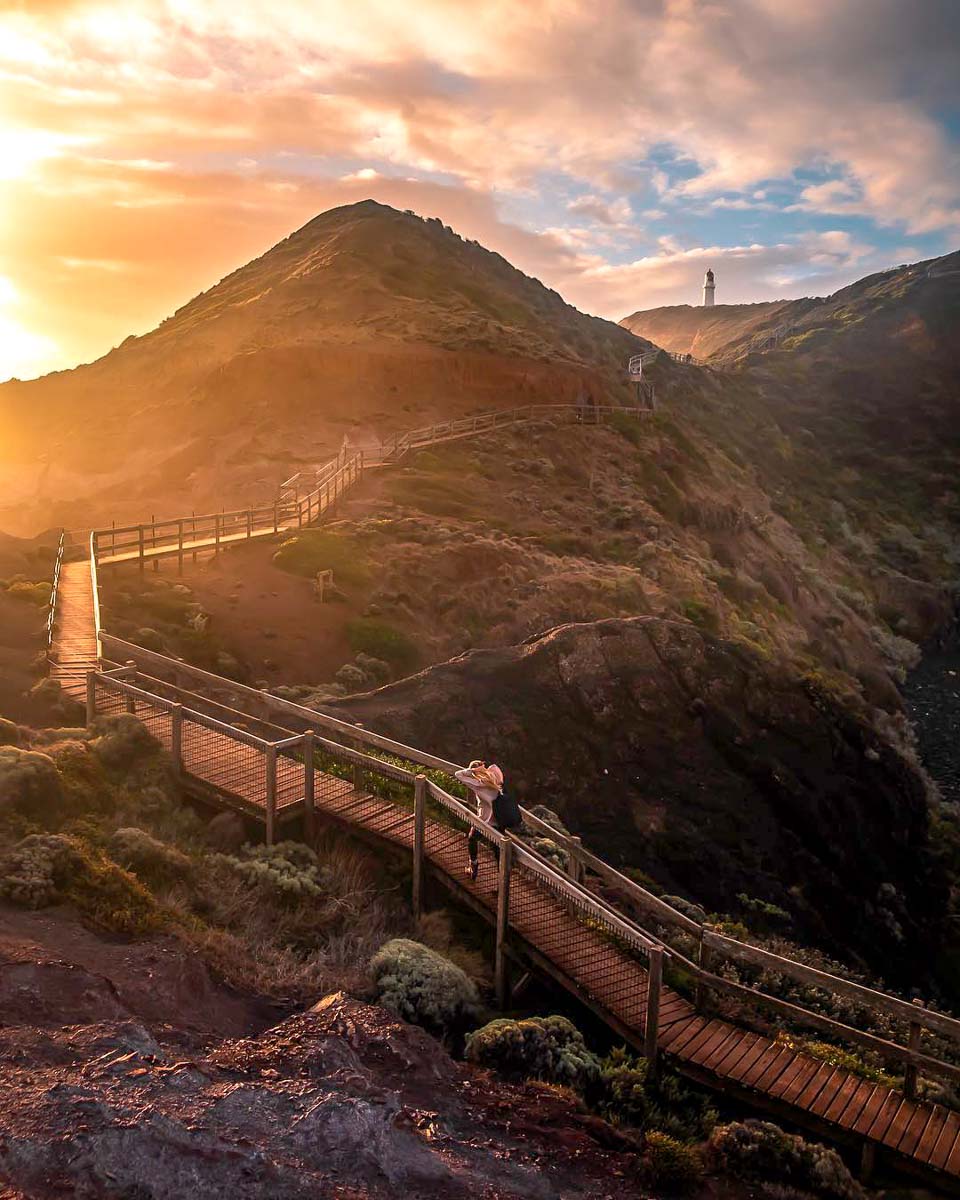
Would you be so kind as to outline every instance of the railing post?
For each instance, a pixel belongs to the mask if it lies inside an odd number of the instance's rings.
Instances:
[[[583,873],[582,864],[580,859],[576,852],[580,848],[582,841],[581,837],[571,835],[567,840],[568,844],[568,853],[569,859],[567,873],[572,880],[577,883],[581,881]]]
[[[306,731],[303,736],[304,784],[304,819],[305,831],[308,843],[312,846],[315,839],[315,777],[314,754],[314,735],[312,731]]]
[[[140,524],[138,530],[139,571],[142,575],[144,571],[144,558],[145,554],[144,539],[144,526]]]
[[[179,778],[183,773],[182,736],[183,721],[182,714],[182,704],[178,703],[171,708],[171,752],[174,774]]]
[[[704,928],[701,924],[698,940],[697,951],[697,965],[706,972],[710,967],[710,948],[704,943]],[[695,1007],[698,1012],[702,1012],[706,1003],[707,987],[702,981],[698,981],[695,990]]]
[[[508,969],[506,958],[506,943],[509,921],[509,895],[513,848],[513,842],[506,836],[500,849],[497,907],[496,947],[495,952],[495,988],[498,1008],[502,1010],[506,1008],[509,990]]]
[[[178,522],[178,574],[183,575],[184,557],[184,522],[181,518]]]
[[[249,540],[252,536],[252,511],[248,508],[246,515],[247,540]]]
[[[276,534],[278,531],[279,516],[278,511],[278,501],[274,501],[274,507],[273,532]]]
[[[414,921],[419,923],[423,912],[424,880],[424,842],[426,807],[426,776],[418,775],[415,780],[414,789],[414,827],[412,905]]]
[[[363,769],[362,765],[354,762],[352,770],[352,779],[354,791],[360,794],[363,790]]]
[[[221,519],[220,514],[214,514],[215,528],[215,554],[219,554],[220,549],[221,527]]]
[[[663,951],[661,947],[652,947],[649,952],[646,1012],[644,1026],[644,1051],[648,1064],[648,1078],[652,1078],[656,1075],[659,1023],[659,1013],[663,963]]]
[[[918,1069],[914,1063],[907,1063],[905,1068],[903,1093],[906,1098],[913,1099],[916,1095],[918,1080]],[[909,1023],[908,1048],[913,1051],[917,1051],[920,1045],[921,1027],[918,1023],[913,1021]],[[918,1007],[923,1007],[922,1000],[915,999],[911,1002]]]
[[[91,670],[87,672],[86,679],[86,724],[87,728],[92,727],[96,717],[96,672]]]
[[[275,746],[269,744],[265,749],[265,787],[266,791],[265,804],[265,837],[267,846],[273,846],[275,838],[277,763],[277,752]]]
[[[136,709],[135,700],[133,696],[128,693],[125,693],[124,698],[124,702],[125,712],[128,714],[135,715]]]

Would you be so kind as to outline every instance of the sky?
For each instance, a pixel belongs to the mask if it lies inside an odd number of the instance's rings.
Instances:
[[[716,272],[718,304],[828,293],[872,271],[945,253],[960,246],[960,3],[956,0],[472,0],[0,0],[0,378],[25,378],[97,358],[130,334],[146,332],[179,306],[325,209],[369,197],[435,217],[500,253],[584,310],[614,319],[661,304],[698,303],[705,267]]]

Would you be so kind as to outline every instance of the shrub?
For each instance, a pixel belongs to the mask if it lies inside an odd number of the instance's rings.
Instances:
[[[436,952],[417,942],[402,937],[386,942],[373,957],[370,963],[379,1002],[403,1019],[441,1035],[461,1032],[476,1020],[481,1010],[477,988],[464,971]]]
[[[556,813],[543,804],[538,804],[531,807],[529,810],[531,814],[550,826],[559,833],[565,836],[569,836],[569,831]]]
[[[407,673],[415,668],[420,658],[418,647],[405,633],[383,621],[368,617],[359,617],[347,622],[346,629],[348,640],[354,654],[366,654],[385,661],[398,673]]]
[[[335,680],[348,691],[357,691],[363,688],[368,680],[365,674],[357,665],[348,663],[341,667],[335,674]]]
[[[50,583],[42,582],[32,583],[24,581],[15,581],[8,586],[7,593],[10,597],[43,607],[50,603],[52,589]]]
[[[360,585],[366,582],[369,572],[355,539],[327,530],[304,530],[284,541],[273,555],[273,563],[281,569],[306,578],[315,578],[319,571],[333,569],[335,583],[351,585]]]
[[[866,1193],[853,1178],[835,1150],[787,1133],[771,1123],[750,1120],[722,1126],[715,1130],[709,1142],[708,1151],[712,1163],[716,1168],[749,1180],[768,1181],[785,1184],[838,1200],[865,1200]]]
[[[392,671],[389,663],[384,660],[365,653],[361,652],[356,655],[356,665],[361,670],[368,681],[377,684],[383,684],[391,678]]]
[[[101,718],[96,725],[97,736],[91,744],[94,751],[107,768],[117,770],[128,768],[138,759],[158,750],[159,744],[143,723],[132,714],[122,714],[112,717]]]
[[[296,907],[305,901],[323,899],[327,896],[324,874],[315,853],[306,845],[294,842],[281,842],[269,847],[262,845],[245,847],[241,856],[213,854],[208,861],[227,870],[261,892],[265,899],[287,907]]]
[[[523,840],[536,852],[562,872],[566,873],[570,862],[570,856],[567,851],[552,839],[535,835],[525,835]]]
[[[570,1086],[581,1092],[598,1083],[600,1076],[600,1063],[596,1056],[587,1048],[582,1035],[566,1017],[554,1015],[516,1020],[503,1018],[492,1021],[469,1036],[466,1043],[466,1057],[477,1064],[491,1067],[508,1076],[538,1079]]]
[[[654,1129],[678,1139],[693,1140],[707,1136],[715,1126],[717,1113],[705,1096],[687,1086],[675,1073],[664,1069],[653,1082],[649,1081],[647,1061],[621,1048],[613,1050],[602,1062],[599,1082],[593,1094],[596,1106],[609,1120],[644,1130]]]
[[[17,725],[13,722],[4,718],[0,718],[0,746],[10,745],[15,746],[19,743],[19,733]]]
[[[685,1144],[667,1134],[652,1130],[646,1137],[643,1159],[643,1174],[647,1183],[654,1187],[664,1189],[668,1194],[688,1191],[701,1180],[703,1173],[702,1157],[696,1148]]]
[[[0,748],[0,810],[15,808],[25,815],[62,802],[63,794],[62,785],[53,760],[46,754],[6,746]]]
[[[132,870],[139,876],[154,884],[163,884],[193,878],[194,865],[189,857],[174,847],[158,840],[140,828],[134,827],[125,827],[116,830],[110,838],[110,853],[118,864]]]
[[[38,909],[53,903],[57,896],[56,877],[76,854],[74,846],[70,839],[57,835],[29,835],[9,851],[0,865],[0,896],[23,908]]]
[[[162,635],[156,630],[148,627],[144,627],[136,630],[131,636],[131,640],[145,649],[156,652],[163,652],[164,648],[164,643]]]
[[[145,934],[159,929],[164,924],[153,897],[136,879],[101,853],[75,838],[55,835],[29,835],[10,850],[0,867],[0,895],[26,907],[36,908],[58,901],[71,902],[95,925],[108,931],[130,935]]]

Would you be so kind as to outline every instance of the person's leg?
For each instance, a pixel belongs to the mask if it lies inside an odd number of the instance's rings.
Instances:
[[[477,879],[478,869],[478,856],[479,832],[475,827],[471,827],[467,842],[468,853],[470,861],[468,871],[471,875],[473,879]]]

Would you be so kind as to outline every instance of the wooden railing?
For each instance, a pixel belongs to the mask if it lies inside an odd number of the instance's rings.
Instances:
[[[47,622],[47,655],[51,654],[57,611],[57,606],[60,576],[64,554],[65,540],[65,531],[61,530],[59,538],[51,589]]]
[[[957,1047],[956,1058],[960,1062],[960,1020],[724,935],[705,922],[696,921],[622,874],[583,846],[579,838],[562,832],[524,808],[523,822],[531,832],[554,841],[569,857],[565,877],[570,886],[610,911],[637,936],[662,949],[664,963],[688,980],[699,1008],[708,1007],[712,995],[729,997],[739,1008],[774,1014],[791,1027],[812,1029],[833,1039],[838,1045],[865,1049],[904,1068],[904,1094],[914,1095],[920,1075],[960,1083],[960,1068],[951,1053],[925,1053],[920,1044],[925,1031]],[[313,732],[317,745],[370,758],[375,754],[388,754],[393,761],[374,758],[380,769],[405,769],[407,782],[423,767],[453,776],[459,765],[351,723],[103,634],[104,655],[137,674],[144,695],[162,696],[165,704],[183,703],[228,727],[236,719],[257,724],[264,741]],[[727,977],[724,968],[743,966],[787,979],[857,1005],[865,1017],[901,1025],[900,1042],[857,1028],[807,1006]],[[477,818],[462,803],[431,782],[429,794],[465,820],[476,824]],[[666,940],[663,929],[672,930],[690,940],[684,950]]]

